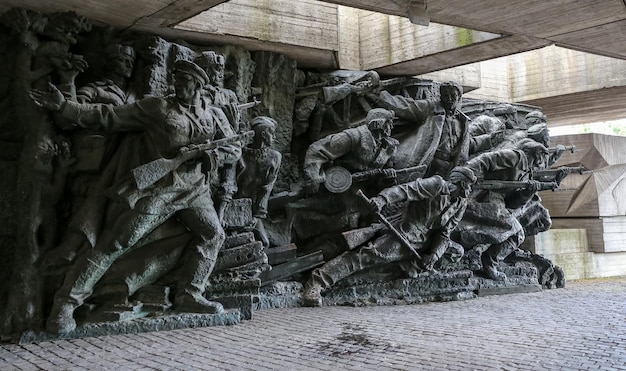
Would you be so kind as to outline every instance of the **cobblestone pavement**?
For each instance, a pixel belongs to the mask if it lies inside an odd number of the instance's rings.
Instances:
[[[417,305],[357,308],[345,307],[278,309],[254,313],[254,319],[235,326],[203,328],[30,344],[0,346],[0,370],[72,370],[95,369],[140,370],[338,370],[493,370],[626,370],[626,277],[612,279],[569,282],[566,288],[535,293],[483,297],[471,300]]]

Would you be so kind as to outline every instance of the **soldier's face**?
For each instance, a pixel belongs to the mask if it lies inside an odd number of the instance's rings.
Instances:
[[[120,55],[111,61],[113,71],[117,74],[121,76],[126,78],[130,78],[132,74],[134,64],[134,60],[132,57],[125,55]]]
[[[175,92],[177,97],[183,100],[188,100],[194,97],[196,90],[196,86],[197,82],[195,78],[188,74],[183,72],[177,71],[174,76],[174,84]]]
[[[262,130],[261,134],[262,142],[265,147],[269,147],[272,145],[274,138],[274,130],[273,128],[269,126]]]
[[[441,92],[441,101],[442,105],[446,110],[451,111],[455,109],[460,99],[460,97],[456,89],[443,89]]]
[[[385,137],[391,136],[393,125],[393,124],[392,120],[386,120],[382,130],[383,136],[387,136]]]
[[[537,168],[541,169],[545,169],[547,166],[549,153],[539,150],[537,150],[535,155],[534,162],[534,166]]]
[[[216,65],[218,66],[213,66],[210,76],[211,83],[215,86],[222,86],[224,78],[224,66],[220,65]]]

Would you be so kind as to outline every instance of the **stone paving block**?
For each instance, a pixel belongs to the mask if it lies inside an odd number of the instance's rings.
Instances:
[[[440,370],[504,369],[529,370],[625,369],[626,357],[626,278],[610,280],[569,282],[567,288],[533,293],[481,297],[468,301],[385,307],[349,308],[345,307],[275,309],[255,312],[255,319],[233,326],[202,328],[46,342],[23,345],[0,345],[0,369],[116,369],[121,370],[144,369],[191,370],[201,369],[274,370],[339,369],[378,370],[401,369]]]

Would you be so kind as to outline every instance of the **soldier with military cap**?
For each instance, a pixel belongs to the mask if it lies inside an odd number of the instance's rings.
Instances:
[[[311,144],[306,152],[303,167],[306,182],[311,191],[316,191],[319,184],[324,183],[324,168],[331,163],[342,166],[351,172],[356,172],[373,169],[379,169],[392,166],[390,160],[395,151],[398,144],[397,140],[391,138],[391,131],[393,127],[394,112],[386,109],[378,108],[369,111],[363,124],[323,138]]]
[[[186,312],[220,313],[223,309],[220,303],[208,301],[203,295],[225,235],[214,207],[209,186],[203,165],[209,164],[214,167],[237,162],[241,154],[240,143],[233,143],[198,154],[197,158],[187,161],[167,176],[147,188],[139,189],[131,177],[120,177],[109,194],[127,204],[127,209],[119,215],[114,224],[100,235],[94,247],[77,259],[68,272],[62,285],[55,295],[54,302],[46,327],[50,332],[67,333],[77,326],[72,314],[91,294],[95,285],[115,261],[143,238],[167,220],[174,217],[187,228],[194,237],[185,250],[182,270],[174,300],[177,310]],[[234,135],[223,112],[204,101],[201,96],[202,87],[209,82],[206,73],[192,61],[176,61],[174,68],[174,94],[166,97],[148,97],[131,104],[116,106],[101,104],[81,104],[66,100],[61,92],[52,85],[49,92],[31,90],[31,97],[38,106],[61,113],[66,118],[84,128],[102,128],[108,131],[143,131],[148,140],[145,162],[157,159],[174,157],[187,147],[220,138]]]

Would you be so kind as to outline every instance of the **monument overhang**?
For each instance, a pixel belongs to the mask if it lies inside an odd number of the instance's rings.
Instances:
[[[548,45],[553,44],[567,48],[626,60],[626,6],[623,1],[605,0],[590,2],[578,0],[555,2],[535,1],[503,6],[495,0],[477,2],[429,0],[427,4],[430,26],[426,27],[415,25],[416,29],[427,29],[434,24],[441,24],[511,37],[509,47],[500,46],[485,54],[485,58],[493,58],[536,49],[538,44]],[[215,0],[199,2],[188,0],[178,0],[165,2],[137,1],[130,3],[119,0],[103,2],[89,0],[78,3],[68,0],[52,2],[41,2],[37,0],[7,1],[0,5],[0,12],[16,6],[42,12],[74,10],[91,19],[124,29],[150,31],[162,36],[172,37],[177,35],[182,38],[189,36],[178,24],[197,17],[205,11],[220,8],[245,20],[246,14],[235,12],[246,7],[261,9],[256,2],[247,0]],[[236,36],[220,31],[197,37],[206,38],[213,43],[220,41],[225,44],[232,44],[233,39],[239,40],[247,49],[277,51],[282,49],[284,53],[295,50],[289,57],[297,59],[300,65],[305,65],[310,58],[326,62],[328,68],[359,68],[359,66],[341,66],[341,51],[338,45],[330,45],[329,49],[340,55],[338,59],[332,57],[333,52],[314,46],[305,53],[310,44],[306,42],[299,44],[288,43],[283,47],[277,47],[284,42],[272,35],[269,39],[243,35]],[[408,1],[331,0],[319,1],[308,0],[297,4],[302,14],[309,16],[317,15],[312,9],[346,7],[406,18]],[[431,66],[431,55],[399,61],[395,60],[377,66],[390,74],[404,74],[418,63],[421,67],[415,73],[433,72],[427,66]],[[482,46],[477,49],[462,45],[460,50],[444,48],[438,51],[438,60],[454,59],[458,54],[473,56],[468,62],[481,60]],[[317,25],[302,17],[293,17],[291,23],[300,23],[315,30],[321,27],[337,27],[341,20],[331,17]],[[294,5],[287,1],[277,0],[264,6],[288,9]],[[544,41],[517,44],[518,38],[539,39]],[[264,26],[257,22],[246,22],[246,27],[252,30]],[[273,25],[289,32],[289,21]],[[348,48],[345,37],[342,41],[342,49]],[[372,63],[364,60],[362,68]],[[337,33],[351,32],[341,28]],[[214,22],[206,27],[218,27]],[[457,66],[465,61],[459,60]]]

